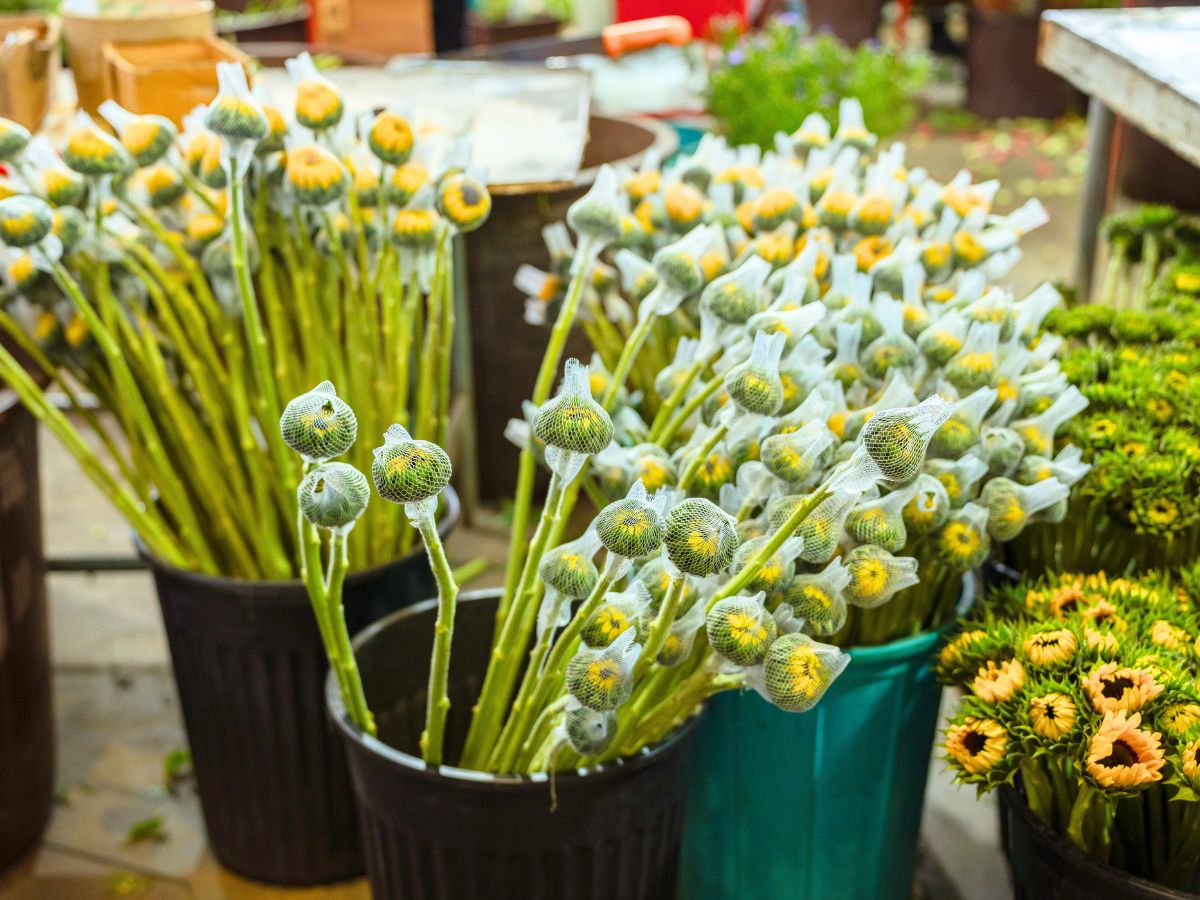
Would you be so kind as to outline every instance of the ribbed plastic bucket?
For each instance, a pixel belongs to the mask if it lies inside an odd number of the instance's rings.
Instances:
[[[908,900],[911,894],[922,808],[941,691],[929,664],[942,632],[928,632],[878,647],[850,649],[852,661],[814,710],[800,715],[782,712],[753,693],[717,695],[698,729],[693,764],[693,782],[685,825],[680,898],[687,900]]]

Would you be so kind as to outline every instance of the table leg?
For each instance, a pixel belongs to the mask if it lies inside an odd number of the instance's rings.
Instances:
[[[1113,111],[1094,96],[1089,102],[1087,162],[1083,185],[1075,279],[1081,301],[1090,301],[1100,221],[1105,212],[1109,163],[1115,119]]]

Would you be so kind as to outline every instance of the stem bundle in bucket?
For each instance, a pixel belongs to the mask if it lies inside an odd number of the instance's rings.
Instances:
[[[182,134],[163,117],[133,115],[110,103],[103,110],[119,136],[114,139],[81,113],[60,153],[11,122],[0,122],[0,159],[10,170],[7,199],[0,200],[1,334],[32,363],[32,376],[1,346],[0,375],[75,457],[87,475],[129,520],[150,552],[168,563],[205,573],[253,579],[289,579],[301,573],[304,546],[297,536],[295,488],[303,467],[279,435],[283,401],[330,378],[356,397],[359,425],[373,434],[398,421],[423,438],[447,441],[451,347],[455,313],[453,222],[472,228],[487,217],[491,200],[459,147],[433,140],[417,142],[408,121],[394,110],[358,117],[348,113],[335,86],[319,75],[306,55],[291,63],[297,93],[290,123],[265,97],[251,94],[240,66],[222,67],[219,98],[189,117]],[[351,569],[388,561],[413,546],[414,536],[396,509],[379,503],[366,513],[346,554]],[[41,386],[42,375],[66,399],[70,417]],[[330,408],[317,406],[311,424],[319,429]],[[351,462],[370,465],[366,449]]]
[[[765,156],[714,141],[667,169],[623,174],[603,167],[592,189],[569,209],[566,225],[547,229],[555,271],[520,270],[532,319],[553,323],[525,420],[511,423],[509,434],[521,446],[511,548],[487,670],[463,748],[441,746],[454,585],[444,578],[430,680],[428,721],[421,749],[426,761],[504,774],[551,771],[623,758],[661,740],[719,691],[750,687],[781,709],[800,713],[813,707],[849,659],[823,640],[875,628],[879,639],[952,619],[959,577],[1043,510],[1063,503],[1070,481],[1053,477],[1028,486],[1010,478],[1026,453],[1051,454],[1059,428],[1085,401],[1056,380],[1055,339],[1040,337],[1040,321],[1060,298],[1047,287],[1020,303],[987,283],[1014,264],[1018,235],[1044,219],[1036,204],[1004,218],[989,213],[992,187],[971,185],[964,174],[946,186],[904,168],[902,146],[868,157],[874,142],[855,103],[847,103],[836,136],[821,119]],[[372,473],[381,496],[411,505],[420,498],[395,492],[395,480],[428,482],[441,452],[396,432],[377,451]],[[590,367],[562,357],[567,334],[580,321],[598,345]],[[581,493],[593,501],[597,513],[581,535],[566,531]],[[900,605],[922,575],[928,560],[934,589]],[[1017,416],[1033,394],[1053,396],[1043,414]],[[551,474],[539,513],[532,500],[538,466]]]

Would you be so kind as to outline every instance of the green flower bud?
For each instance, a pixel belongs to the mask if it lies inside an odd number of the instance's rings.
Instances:
[[[608,505],[596,516],[595,527],[597,536],[608,551],[617,556],[632,559],[647,556],[657,551],[661,544],[665,531],[665,526],[661,517],[661,505],[648,499],[645,487],[639,479],[633,486],[626,497]]]
[[[980,566],[990,552],[990,540],[987,532],[988,514],[986,509],[974,503],[969,503],[961,509],[954,511],[935,539],[935,548],[940,558],[959,572]]]
[[[989,474],[996,476],[1010,477],[1016,472],[1024,454],[1024,443],[1019,434],[1008,428],[983,427],[982,432],[982,443],[986,456]]]
[[[357,433],[357,420],[351,407],[336,395],[336,390],[330,381],[324,381],[313,389],[289,402],[281,415],[280,428],[285,443],[308,462],[322,462],[346,453],[354,443]]]
[[[927,399],[917,406],[884,410],[876,413],[862,428],[862,444],[885,478],[902,483],[910,480],[920,471],[930,439],[950,414],[951,404],[939,397],[935,396]]]
[[[718,601],[709,612],[706,618],[706,631],[713,649],[730,661],[743,666],[753,666],[763,661],[769,647],[778,635],[775,621],[763,606],[760,594],[754,597],[731,597]]]
[[[311,470],[301,483],[298,490],[298,499],[301,512],[307,521],[319,527],[336,531],[347,529],[355,523],[367,507],[370,497],[370,485],[365,475],[349,464],[333,462],[323,464]]]
[[[607,647],[600,649],[582,647],[568,663],[565,680],[568,692],[582,705],[596,711],[616,710],[629,696],[633,687],[632,671],[641,647],[633,642],[636,636],[632,629],[627,629]]]
[[[733,367],[725,376],[724,385],[730,396],[739,407],[748,412],[760,415],[775,415],[783,404],[784,392],[778,366],[786,341],[783,334],[767,335],[762,332],[756,332],[750,358],[745,362]]]
[[[383,445],[375,449],[372,467],[372,478],[380,495],[391,502],[408,504],[421,502],[437,496],[449,483],[452,473],[451,461],[445,451],[435,443],[413,439],[402,426],[393,424],[385,433]]]
[[[28,195],[17,195],[0,200],[0,240],[11,247],[23,248],[37,244],[50,234],[53,224],[53,210],[44,200]]]
[[[62,206],[54,211],[53,219],[52,232],[61,242],[65,252],[70,252],[84,235],[87,227],[86,219],[82,211],[73,206]]]
[[[847,606],[843,593],[850,579],[850,573],[839,559],[834,558],[820,574],[798,574],[781,597],[781,602],[790,606],[795,616],[804,621],[806,629],[814,634],[824,636],[832,635],[842,628],[847,618]]]
[[[22,125],[6,118],[0,117],[0,160],[9,161],[22,152],[31,139],[31,133]]]
[[[591,189],[568,208],[567,222],[579,235],[606,243],[617,241],[621,235],[620,212],[618,204],[618,180],[615,172],[608,164],[600,167]]]
[[[576,752],[585,757],[596,756],[608,749],[617,732],[618,721],[616,715],[611,711],[598,712],[583,706],[567,709],[564,718],[564,729],[569,743]]]
[[[613,423],[607,412],[591,396],[587,367],[572,359],[567,361],[562,387],[557,395],[539,408],[533,416],[532,429],[535,436],[549,446],[580,454],[594,454],[604,449],[612,439]]]
[[[771,594],[786,589],[796,575],[795,554],[799,552],[798,542],[794,542],[789,548],[786,544],[754,570],[752,578],[746,585],[746,589],[753,592],[762,591]],[[750,539],[741,544],[735,554],[731,570],[734,575],[740,573],[748,563],[769,541],[767,535]]]
[[[772,644],[766,655],[763,674],[767,696],[777,707],[790,712],[803,712],[812,708],[849,662],[849,655],[833,647],[821,644],[800,633],[785,634]]]
[[[738,268],[713,280],[703,290],[700,300],[701,307],[710,311],[722,322],[736,325],[745,323],[751,316],[759,312],[762,304],[760,296],[763,285],[771,269],[770,264],[758,256],[751,256]]]
[[[470,232],[482,226],[489,216],[492,208],[492,198],[486,186],[469,174],[459,173],[445,177],[438,186],[437,207],[440,214],[460,232]]]
[[[579,539],[563,544],[548,551],[543,557],[539,565],[539,574],[547,587],[570,599],[581,600],[590,595],[599,578],[599,572],[592,558],[597,548],[595,540],[589,533]]]
[[[898,591],[917,583],[917,559],[909,557],[896,557],[880,546],[867,544],[849,551],[844,560],[851,577],[844,591],[845,599],[850,603],[863,608],[874,608],[888,602]]]
[[[914,483],[912,497],[903,508],[902,515],[907,530],[917,535],[928,535],[941,528],[949,517],[951,509],[950,499],[945,487],[939,479],[928,473],[921,473]]]
[[[219,85],[218,95],[209,105],[205,119],[205,128],[232,141],[247,140],[257,143],[267,137],[270,129],[267,119],[260,106],[250,93],[245,70],[240,63],[218,63],[217,70]]]
[[[689,498],[679,503],[667,514],[665,534],[663,540],[669,560],[682,572],[700,577],[706,577],[723,570],[731,563],[738,545],[735,520],[711,502],[701,498]]]
[[[101,132],[85,114],[74,126],[62,151],[62,157],[67,166],[79,174],[87,176],[118,175],[132,167],[132,161],[122,146],[108,134]]]
[[[403,165],[410,157],[414,144],[413,132],[407,120],[397,113],[385,109],[377,115],[371,125],[367,135],[367,144],[372,153],[381,161],[393,166]]]

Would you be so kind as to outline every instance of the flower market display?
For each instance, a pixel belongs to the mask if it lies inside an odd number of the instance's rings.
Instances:
[[[941,650],[936,667],[944,683],[961,687],[966,694],[945,730],[944,754],[957,779],[987,792],[1003,784],[1016,785],[1024,802],[1041,823],[1095,860],[1167,886],[1191,887],[1200,854],[1200,762],[1200,694],[1197,690],[1196,648],[1200,633],[1197,572],[1191,568],[1174,577],[1155,572],[1133,580],[1097,574],[1057,574],[1002,590],[963,623],[963,631]]]
[[[81,112],[61,149],[9,122],[0,122],[0,160],[11,169],[0,205],[2,330],[69,399],[74,418],[64,416],[9,352],[0,348],[0,380],[12,385],[137,531],[150,553],[181,568],[242,578],[287,579],[300,571],[293,487],[301,465],[281,439],[276,425],[286,399],[330,377],[357,395],[360,424],[372,434],[397,421],[423,437],[446,441],[454,312],[452,235],[476,228],[488,215],[491,199],[461,146],[438,140],[417,142],[407,121],[393,110],[356,117],[306,55],[290,63],[297,90],[291,126],[268,97],[251,94],[238,64],[221,67],[222,93],[212,105],[193,114],[180,134],[165,117],[134,115],[109,102],[102,111],[119,136],[114,138]],[[381,503],[367,514],[350,555],[354,569],[392,559],[412,545],[413,534],[396,511]],[[307,413],[316,424],[333,415],[333,401],[315,403]],[[81,391],[97,398],[103,417],[79,400]]]

